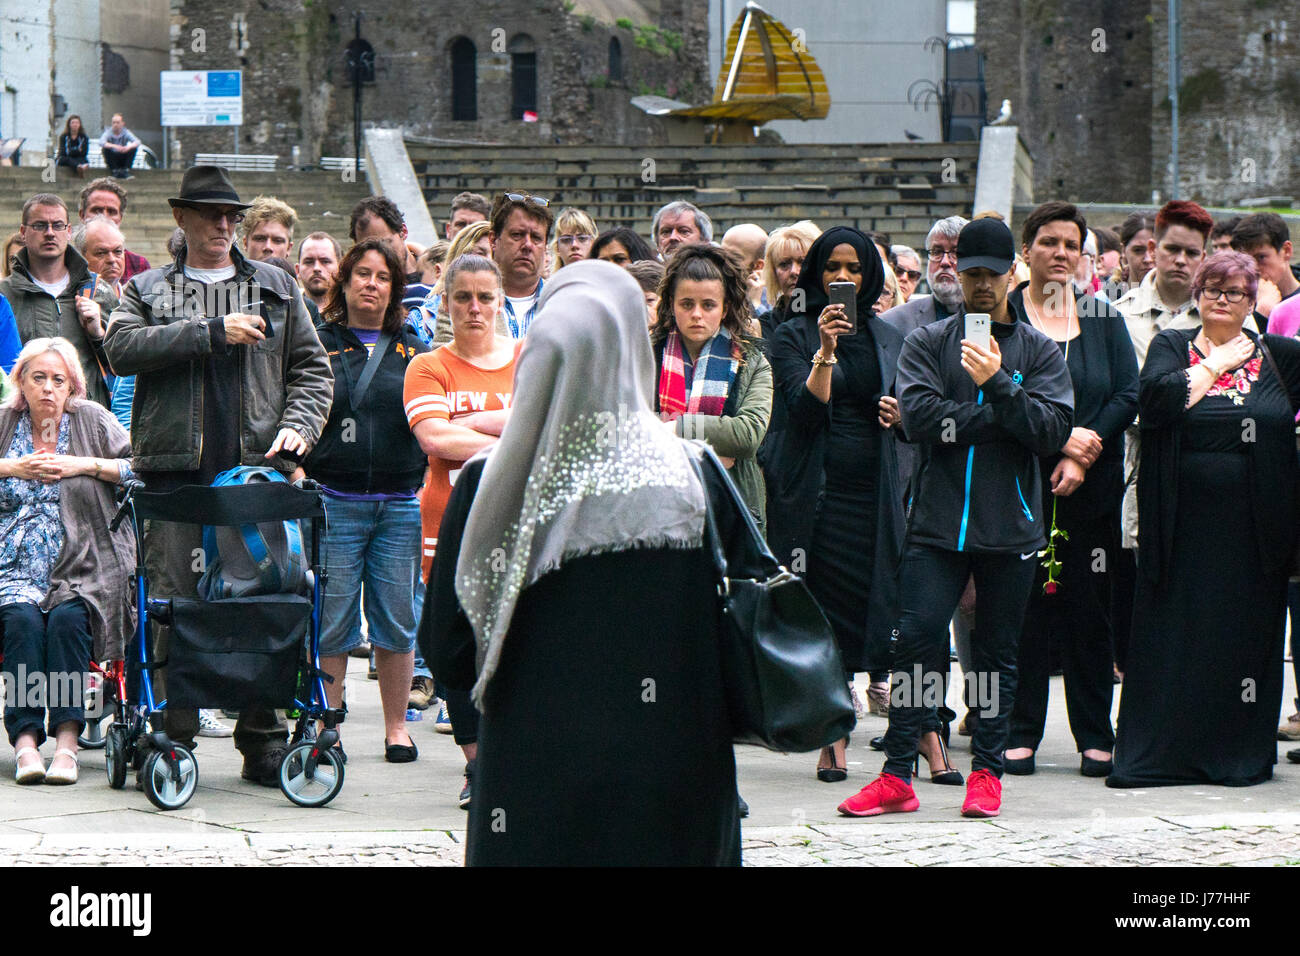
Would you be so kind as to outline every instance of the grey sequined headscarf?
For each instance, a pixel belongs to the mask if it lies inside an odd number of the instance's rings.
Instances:
[[[457,567],[456,592],[476,635],[479,675],[471,697],[481,709],[484,689],[495,672],[519,594],[545,574],[578,557],[641,548],[702,547],[705,512],[705,493],[689,463],[687,446],[662,424],[653,410],[655,373],[642,290],[625,270],[603,261],[584,260],[567,267],[546,283],[539,310],[517,362],[511,415],[500,439],[488,457],[467,523]]]

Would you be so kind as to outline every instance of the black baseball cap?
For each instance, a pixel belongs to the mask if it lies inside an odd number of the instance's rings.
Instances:
[[[976,268],[985,268],[999,274],[1006,274],[1012,269],[1015,256],[1014,241],[1011,231],[1003,222],[993,218],[972,220],[960,230],[957,242],[957,271],[961,272]]]

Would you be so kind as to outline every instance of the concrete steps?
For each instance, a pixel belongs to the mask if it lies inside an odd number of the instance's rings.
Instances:
[[[506,147],[440,147],[408,141],[407,148],[434,219],[445,219],[453,195],[465,190],[491,194],[513,188],[547,197],[555,208],[570,205],[586,209],[601,230],[625,224],[648,236],[653,213],[666,202],[684,198],[706,210],[715,223],[715,235],[737,222],[756,222],[766,228],[808,217],[824,227],[841,222],[889,232],[895,241],[918,245],[935,219],[954,214],[971,214],[979,144],[936,144],[932,143],[632,148],[609,146],[550,146],[512,152]]]
[[[296,240],[316,230],[328,231],[346,245],[350,208],[370,191],[364,180],[358,183],[343,182],[340,172],[279,171],[272,173],[231,173],[231,179],[244,202],[260,194],[274,195],[291,205],[301,219],[294,233]],[[167,200],[178,193],[182,170],[142,170],[123,185],[129,195],[123,223],[129,249],[144,255],[154,266],[167,262],[166,243],[175,227]],[[61,175],[55,184],[43,182],[39,169],[0,167],[0,242],[19,226],[24,199],[38,192],[55,192],[68,203],[74,221],[80,193],[87,180]]]

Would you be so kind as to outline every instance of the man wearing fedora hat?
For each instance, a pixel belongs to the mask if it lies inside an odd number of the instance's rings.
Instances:
[[[219,473],[237,465],[271,465],[287,475],[318,438],[332,402],[332,373],[297,286],[284,271],[244,257],[234,245],[235,230],[249,204],[241,202],[224,168],[197,165],[185,171],[178,196],[168,200],[186,242],[170,265],[133,276],[110,320],[104,347],[115,373],[137,376],[133,405],[133,467],[151,490],[170,490],[185,484],[209,484]],[[154,597],[195,596],[199,577],[193,555],[201,553],[201,529],[198,525],[146,522],[144,549]],[[253,708],[242,710],[233,737],[244,758],[243,778],[276,787],[280,762],[287,728],[272,709]],[[197,711],[165,710],[165,730],[171,739],[191,747],[199,728]],[[157,659],[166,659],[167,629],[159,628]]]

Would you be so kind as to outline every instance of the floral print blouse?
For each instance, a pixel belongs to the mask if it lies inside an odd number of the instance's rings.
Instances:
[[[1225,373],[1216,380],[1206,393],[1206,397],[1219,395],[1229,398],[1235,406],[1245,405],[1246,397],[1259,379],[1263,357],[1260,349],[1257,345],[1255,353],[1246,363],[1234,370]],[[1203,362],[1205,358],[1193,343],[1189,343],[1189,369]]]
[[[13,477],[0,479],[0,606],[16,603],[40,603],[48,592],[50,575],[63,546],[64,534],[59,508],[60,482],[44,482]],[[5,456],[8,460],[35,453],[30,414],[25,412],[17,421],[13,438]],[[70,421],[66,414],[61,418],[55,452],[61,455],[69,454]]]

